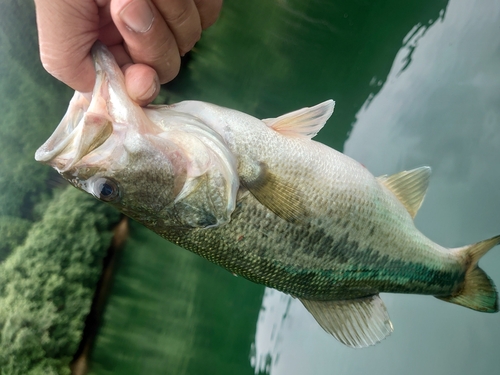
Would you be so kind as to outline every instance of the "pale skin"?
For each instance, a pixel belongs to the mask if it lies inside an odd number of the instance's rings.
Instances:
[[[158,95],[161,84],[171,81],[179,72],[181,56],[189,52],[200,38],[202,31],[214,23],[218,17],[222,4],[222,0],[35,0],[41,62],[45,69],[52,75],[77,91],[84,92],[92,91],[95,80],[95,72],[90,50],[95,41],[99,40],[108,46],[125,75],[126,87],[130,97],[141,106],[147,105]]]

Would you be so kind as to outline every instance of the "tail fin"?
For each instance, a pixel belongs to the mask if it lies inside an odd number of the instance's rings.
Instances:
[[[498,306],[498,296],[494,284],[484,271],[477,266],[479,259],[493,247],[500,243],[500,235],[468,246],[460,248],[454,249],[458,254],[462,256],[465,262],[468,266],[462,287],[454,295],[443,297],[436,297],[442,300],[464,306],[482,312],[495,312],[499,311]]]

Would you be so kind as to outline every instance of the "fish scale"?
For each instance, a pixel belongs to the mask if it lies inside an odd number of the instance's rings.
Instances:
[[[458,275],[463,274],[462,268],[454,267],[446,270],[441,267],[433,269],[422,263],[412,263],[399,259],[388,259],[388,255],[379,255],[376,250],[355,246],[350,253],[346,250],[350,247],[343,238],[349,233],[341,234],[336,239],[331,236],[321,235],[314,230],[300,232],[300,242],[307,242],[314,253],[328,245],[332,250],[337,246],[343,250],[340,256],[349,261],[339,261],[332,251],[322,257],[306,257],[301,247],[297,247],[297,237],[283,235],[297,230],[294,225],[275,217],[272,221],[279,222],[264,243],[259,242],[260,233],[259,220],[263,215],[276,216],[261,205],[251,196],[247,196],[242,204],[244,208],[232,217],[231,225],[209,230],[199,229],[176,232],[171,230],[157,233],[180,246],[192,251],[234,273],[261,284],[268,284],[269,277],[272,273],[272,287],[299,298],[314,299],[348,299],[362,297],[382,291],[397,293],[413,293],[439,295],[448,295],[455,286]],[[311,237],[322,237],[322,242],[310,241]],[[240,235],[244,235],[244,240],[237,240]],[[264,212],[256,214],[259,209]]]
[[[35,158],[54,167],[73,185],[112,205],[168,240],[196,253],[235,274],[299,298],[323,329],[349,347],[363,347],[377,343],[392,333],[393,327],[379,293],[384,292],[432,295],[442,300],[485,312],[498,312],[497,292],[491,280],[477,265],[480,257],[500,242],[500,236],[456,249],[447,249],[431,241],[415,227],[413,220],[422,203],[429,183],[430,167],[421,167],[387,176],[375,177],[357,161],[311,139],[324,125],[333,112],[334,102],[330,100],[274,118],[261,120],[237,111],[198,101],[186,101],[166,106],[139,107],[128,97],[123,76],[113,57],[102,44],[96,44],[93,49],[97,78],[92,96],[76,92],[64,117],[52,136],[37,151]]]

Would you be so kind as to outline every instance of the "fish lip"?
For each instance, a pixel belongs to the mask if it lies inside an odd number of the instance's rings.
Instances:
[[[71,100],[68,108],[63,118],[50,136],[37,150],[34,156],[36,161],[51,165],[56,164],[55,159],[62,154],[68,147],[78,131],[82,119],[89,106],[91,98],[91,93],[85,93],[75,92]]]
[[[112,132],[112,121],[108,113],[107,102],[109,98],[108,87],[110,80],[108,75],[116,73],[105,70],[102,65],[107,63],[100,60],[113,58],[101,43],[96,43],[93,48],[96,74],[96,80],[93,93],[83,93],[76,91],[71,100],[68,109],[60,122],[52,134],[43,145],[39,147],[34,156],[36,161],[50,165],[60,172],[66,172],[72,168],[88,153],[104,142]],[[111,131],[102,131],[96,130],[100,125]]]
[[[94,68],[96,73],[96,81],[92,93],[92,97],[99,96],[103,97],[107,100],[110,100],[110,90],[126,92],[123,73],[119,67],[112,53],[108,50],[106,46],[99,41],[96,41],[92,47],[91,52],[94,64]]]
[[[127,123],[128,119],[133,117],[128,109],[129,99],[122,94],[126,91],[122,70],[117,66],[113,54],[98,40],[93,46],[91,52],[93,56],[96,79],[92,93],[75,92],[75,93],[63,118],[52,134],[43,145],[39,147],[34,156],[36,161],[49,165],[61,172],[67,172],[73,168],[88,154],[105,142],[113,132],[116,124]],[[105,128],[101,132],[100,125]]]

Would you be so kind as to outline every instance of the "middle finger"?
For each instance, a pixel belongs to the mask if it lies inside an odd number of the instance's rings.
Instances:
[[[163,17],[175,37],[179,52],[181,56],[190,51],[198,40],[200,39],[202,30],[200,16],[197,8],[193,0],[169,0],[165,1],[157,0],[153,0],[157,8]]]

